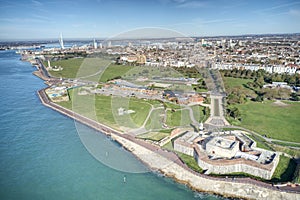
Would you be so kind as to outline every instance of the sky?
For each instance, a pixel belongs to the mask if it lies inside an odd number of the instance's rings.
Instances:
[[[132,32],[142,35],[146,33],[151,34],[151,28],[158,30],[167,30],[165,34],[169,34],[170,31],[182,34],[184,36],[210,36],[229,35],[283,33],[300,33],[300,0],[72,0],[0,0],[0,40],[17,39],[51,39],[58,38],[61,32],[65,38],[100,38],[114,37],[121,33]],[[148,28],[140,32],[142,28]]]

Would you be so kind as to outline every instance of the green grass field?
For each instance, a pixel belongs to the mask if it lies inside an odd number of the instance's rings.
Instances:
[[[78,71],[80,67],[83,62],[84,58],[71,58],[73,59],[61,60],[57,61],[53,61],[51,62],[51,66],[60,66],[64,69],[61,71],[56,71],[58,72],[52,71],[50,71],[50,73],[51,75],[56,77],[71,78],[75,78]],[[44,65],[47,66],[48,66],[47,62],[44,62]]]
[[[164,67],[155,67],[141,66],[137,66],[135,67],[134,67],[124,75],[124,78],[131,79],[135,79],[138,77],[142,77],[140,76],[146,77],[150,79],[153,79],[153,77],[182,77],[182,74],[173,69]]]
[[[199,122],[203,121],[204,123],[205,121],[208,117],[209,116],[204,115],[204,113],[205,107],[197,105],[194,106],[191,106],[191,108],[192,108],[195,120],[197,120]]]
[[[247,96],[252,96],[252,97],[256,96],[255,91],[252,90],[246,87],[246,84],[249,82],[253,82],[253,79],[245,79],[239,78],[227,77],[223,77],[224,84],[226,91],[230,91],[234,89],[234,88],[238,88],[239,91],[245,94],[247,94]]]
[[[192,122],[189,115],[189,110],[185,109],[186,110],[178,110],[174,112],[168,110],[167,113],[167,120],[166,122],[169,127],[180,126],[187,126],[191,124]]]
[[[148,115],[151,108],[151,106],[147,101],[135,98],[130,98],[129,105],[129,109],[136,111],[135,113],[130,114],[131,117],[134,122],[138,127],[142,126],[145,120]]]
[[[293,177],[296,167],[296,163],[292,160],[289,158],[284,156],[280,156],[280,159],[276,169],[275,170],[271,180],[273,182],[285,182],[290,181],[294,178]]]
[[[57,103],[60,105],[83,115],[90,118],[115,128],[118,128],[122,126],[130,128],[136,128],[141,126],[144,122],[151,108],[151,104],[147,101],[134,98],[123,98],[121,99],[117,97],[98,95],[86,95],[82,96],[77,94],[78,89],[68,90],[72,101]],[[132,110],[136,112],[130,114],[126,114],[121,116],[118,115],[118,108],[122,107],[126,110]]]
[[[285,102],[289,106],[279,106],[273,103],[273,101],[265,101],[264,103],[254,102],[248,102],[245,104],[240,104],[235,106],[239,108],[242,115],[242,120],[239,125],[271,138],[287,141],[296,142],[300,142],[300,128],[299,124],[300,108],[300,104],[297,102]]]
[[[300,148],[300,144],[294,144],[281,142],[275,141],[272,142],[275,144],[277,144],[283,146],[291,147],[295,147]]]
[[[227,88],[228,87],[232,88],[238,86],[240,86],[245,87],[243,86],[249,82],[253,82],[253,79],[245,79],[239,78],[227,77],[223,77],[225,87]]]
[[[105,72],[101,75],[100,82],[107,82],[109,80],[119,76],[122,76],[135,67],[131,66],[123,65],[118,65],[112,64],[104,71]]]
[[[162,124],[164,116],[164,109],[155,109],[157,110],[153,110],[150,116],[150,117],[147,122],[145,127],[146,127],[147,130],[156,129],[160,129],[162,128]]]
[[[59,66],[63,67],[63,71],[50,71],[51,75],[57,77],[69,78],[84,77],[88,78],[82,78],[93,81],[108,82],[106,81],[122,75],[126,74],[130,70],[134,68],[133,66],[111,64],[111,60],[106,60],[99,58],[72,58],[72,59],[53,61],[51,62],[51,66]],[[47,62],[43,62],[45,66],[48,66]],[[94,76],[90,76],[94,74]]]
[[[256,136],[252,135],[246,135],[256,142],[256,146],[259,148],[260,148],[268,150],[272,150],[266,143],[264,139],[255,135]]]
[[[174,151],[173,145],[171,140],[170,142],[169,142],[162,147],[162,148],[170,151]]]
[[[164,104],[165,108],[175,109],[179,109],[182,107],[180,105],[172,103],[164,102],[163,101],[163,106]]]
[[[136,136],[138,137],[138,138],[151,140],[154,141],[159,141],[166,137],[170,135],[170,133],[156,132],[152,132],[148,133]]]
[[[203,169],[199,167],[199,166],[195,159],[194,158],[194,157],[178,152],[176,152],[177,154],[184,163],[190,168],[197,172],[202,173],[203,173]]]
[[[281,152],[283,152],[292,156],[296,158],[300,158],[300,150],[289,148],[290,147],[281,146],[274,144],[267,144],[275,150]]]

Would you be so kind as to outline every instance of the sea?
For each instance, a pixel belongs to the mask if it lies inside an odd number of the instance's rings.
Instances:
[[[0,51],[0,138],[0,200],[25,199],[66,200],[71,199],[86,200],[90,199],[119,200],[151,200],[200,199],[211,200],[224,199],[217,196],[193,191],[185,185],[177,183],[173,180],[155,172],[147,171],[140,173],[124,172],[99,161],[88,151],[78,135],[76,123],[71,119],[42,105],[36,91],[46,86],[43,81],[32,74],[35,69],[30,63],[21,61],[19,54],[12,50]],[[101,133],[81,124],[81,129],[93,135],[97,135],[98,139],[93,136],[93,140],[102,140],[97,151],[101,151],[101,145],[107,145],[122,152],[120,165],[146,167],[128,152]]]

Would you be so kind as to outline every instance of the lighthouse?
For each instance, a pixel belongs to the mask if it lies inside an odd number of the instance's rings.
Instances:
[[[93,43],[94,47],[94,49],[97,49],[97,43],[95,39],[94,39]]]
[[[202,122],[202,120],[199,125],[199,134],[203,134],[204,126]]]

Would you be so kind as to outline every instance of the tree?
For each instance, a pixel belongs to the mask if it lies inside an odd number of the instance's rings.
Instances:
[[[291,96],[291,100],[296,101],[300,101],[300,99],[297,93],[292,93]]]
[[[227,111],[228,115],[233,118],[236,119],[241,120],[241,115],[239,109],[236,107],[230,107],[232,108],[228,108]]]
[[[259,102],[263,102],[264,98],[264,96],[259,94],[258,94],[256,98],[253,100]]]
[[[264,84],[264,80],[263,76],[259,76],[255,79],[254,83],[258,85],[256,86],[259,86],[261,88]]]

